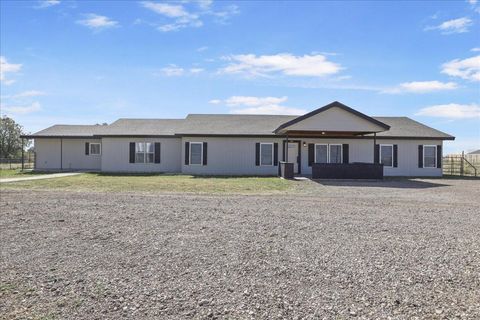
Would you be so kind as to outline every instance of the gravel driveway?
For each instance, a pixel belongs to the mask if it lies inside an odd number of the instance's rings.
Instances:
[[[480,319],[480,182],[471,180],[422,180],[418,181],[305,183],[308,194],[281,196],[229,196],[60,192],[2,191],[0,203],[0,319],[104,319],[267,318],[371,319],[376,318]]]

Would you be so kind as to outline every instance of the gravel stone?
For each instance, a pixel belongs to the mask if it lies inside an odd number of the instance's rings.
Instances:
[[[250,319],[480,319],[480,180],[423,179],[376,182],[305,182],[291,195],[204,195],[137,193],[106,193],[0,190],[0,319],[183,319],[187,318]]]

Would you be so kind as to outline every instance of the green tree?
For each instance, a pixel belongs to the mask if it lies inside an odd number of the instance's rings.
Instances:
[[[23,127],[14,121],[13,119],[6,116],[0,117],[0,158],[15,158],[21,156],[22,148],[22,139],[19,137],[24,134]]]

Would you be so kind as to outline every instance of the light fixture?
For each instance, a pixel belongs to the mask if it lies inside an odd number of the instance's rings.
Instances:
[[[321,132],[322,135],[325,135],[325,132]]]
[[[303,141],[303,147],[307,147],[305,146],[307,145],[305,141]]]

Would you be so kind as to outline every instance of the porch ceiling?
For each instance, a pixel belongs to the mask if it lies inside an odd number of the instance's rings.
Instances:
[[[283,134],[293,138],[294,137],[316,137],[320,138],[325,137],[355,137],[362,136],[368,134],[374,133],[375,132],[355,131],[336,131],[304,130],[286,130]]]

